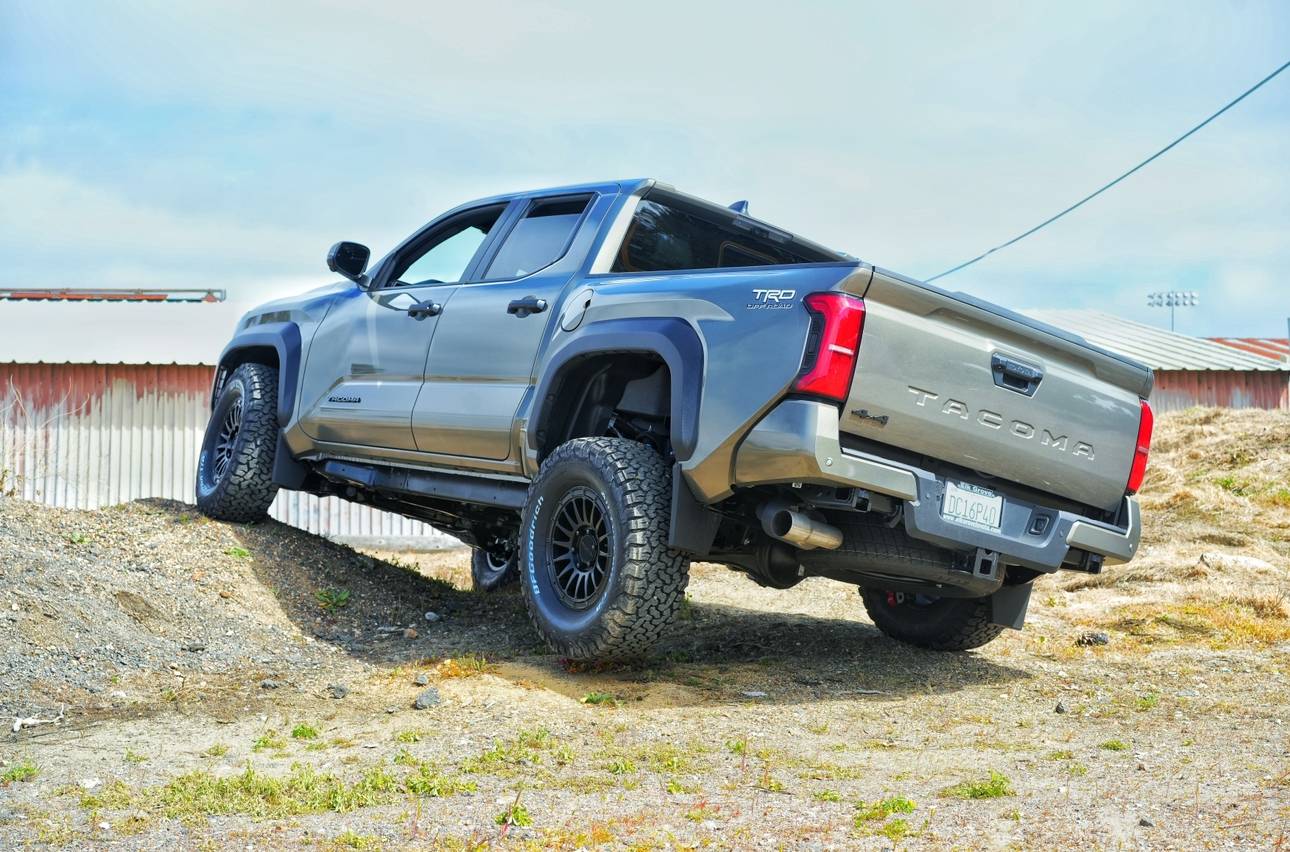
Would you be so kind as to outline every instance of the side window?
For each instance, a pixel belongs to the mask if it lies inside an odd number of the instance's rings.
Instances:
[[[413,248],[399,262],[385,286],[390,287],[459,282],[490,231],[496,224],[506,206],[502,204],[467,212],[436,229],[424,243]]]
[[[564,255],[576,228],[591,199],[587,195],[534,201],[524,216],[510,232],[488,268],[485,278],[491,280],[515,278],[530,274],[551,264]]]
[[[838,261],[842,256],[735,213],[670,194],[654,191],[641,200],[612,268],[613,272],[689,270]]]

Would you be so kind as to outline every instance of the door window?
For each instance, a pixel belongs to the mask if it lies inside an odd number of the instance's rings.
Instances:
[[[641,200],[612,268],[613,272],[672,271],[841,261],[841,255],[729,210],[670,193],[653,190]]]
[[[534,200],[524,216],[510,232],[488,268],[485,278],[489,280],[517,278],[530,274],[551,264],[564,255],[592,196],[584,196]]]
[[[408,250],[398,262],[385,286],[394,287],[460,282],[490,231],[496,224],[505,208],[504,204],[466,212],[434,229],[423,242]]]

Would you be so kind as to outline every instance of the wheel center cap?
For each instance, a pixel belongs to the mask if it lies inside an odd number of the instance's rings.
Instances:
[[[580,563],[584,566],[590,566],[595,563],[598,552],[597,543],[595,534],[584,532],[579,537],[576,547],[577,556]]]

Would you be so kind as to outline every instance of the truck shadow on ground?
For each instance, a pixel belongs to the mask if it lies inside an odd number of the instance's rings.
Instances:
[[[689,600],[677,622],[648,657],[633,662],[589,665],[563,660],[548,650],[533,629],[516,586],[486,595],[464,589],[460,565],[434,571],[452,575],[452,583],[398,558],[377,559],[272,522],[243,528],[241,536],[257,556],[253,571],[301,632],[344,649],[353,658],[383,668],[432,665],[439,660],[468,656],[488,661],[488,670],[527,688],[545,688],[576,699],[600,692],[622,701],[646,701],[655,706],[749,701],[796,702],[831,696],[864,695],[879,699],[915,694],[943,694],[982,684],[999,684],[1029,677],[1026,672],[973,653],[951,654],[922,651],[886,639],[867,621],[768,611],[700,600]],[[348,603],[329,611],[321,610],[317,590],[345,590]]]

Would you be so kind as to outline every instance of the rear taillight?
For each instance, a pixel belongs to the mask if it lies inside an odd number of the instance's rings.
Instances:
[[[840,402],[848,396],[857,358],[865,313],[863,299],[840,293],[812,293],[803,299],[804,306],[813,316],[801,370],[793,386],[795,392],[817,396]]]
[[[1153,414],[1147,402],[1144,399],[1141,403],[1141,413],[1134,453],[1126,490],[1129,495],[1135,494],[1141,487],[1145,474],[1149,453],[1153,427]]]

